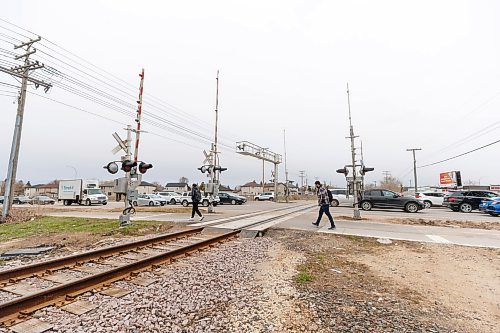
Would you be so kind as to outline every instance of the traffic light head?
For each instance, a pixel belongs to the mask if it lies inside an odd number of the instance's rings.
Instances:
[[[107,169],[108,172],[112,174],[116,174],[119,170],[118,164],[114,162],[110,162],[105,166],[103,168]]]
[[[133,168],[137,166],[137,162],[133,162],[129,160],[126,160],[122,162],[122,166],[121,169],[125,172],[130,172],[132,169]]]
[[[349,173],[349,169],[348,171],[347,167],[345,167],[341,169],[337,169],[336,172],[339,173],[344,174],[346,177]]]
[[[374,168],[371,168],[363,166],[362,167],[360,170],[360,174],[363,175],[364,175],[368,172],[374,171]]]
[[[148,163],[141,162],[139,165],[139,172],[142,174],[146,173],[149,168],[150,170],[153,166],[152,164],[148,164]]]

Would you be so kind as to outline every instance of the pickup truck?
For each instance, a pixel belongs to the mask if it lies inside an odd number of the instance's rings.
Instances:
[[[186,207],[192,204],[191,192],[183,192],[180,201],[182,205],[182,206]],[[209,198],[207,194],[203,195],[205,196],[202,195],[201,204],[202,206],[207,207],[209,206]],[[213,200],[213,204],[215,207],[219,203],[220,199],[216,196]]]
[[[254,197],[254,200],[257,201],[266,201],[266,200],[270,201],[274,201],[274,192],[266,192],[259,194]]]

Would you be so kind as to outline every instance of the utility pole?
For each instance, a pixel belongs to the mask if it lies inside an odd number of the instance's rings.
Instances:
[[[305,170],[301,170],[300,172],[299,170],[299,177],[301,180],[301,188],[304,192],[305,191],[304,186]]]
[[[358,186],[356,174],[356,154],[355,141],[356,135],[355,137],[352,122],[351,112],[350,105],[350,101],[349,86],[347,82],[347,88],[348,108],[349,114],[350,134],[349,139],[350,137],[351,144],[352,166],[352,174],[354,203],[353,218],[355,220],[360,220],[361,217],[358,205]]]
[[[415,152],[418,151],[423,150],[420,148],[409,148],[411,149],[407,149],[407,151],[412,151],[413,155],[414,167],[414,185],[415,193],[419,192],[418,191],[417,176],[417,171],[416,156]]]
[[[36,52],[36,49],[32,48],[33,44],[41,40],[40,36],[38,38],[21,44],[14,47],[14,49],[18,49],[26,47],[25,54],[16,56],[15,61],[24,58],[24,65],[9,69],[0,66],[0,71],[4,72],[18,78],[22,79],[20,94],[18,101],[18,105],[15,125],[11,149],[9,160],[3,208],[1,221],[4,222],[9,215],[13,200],[13,189],[16,177],[20,146],[26,96],[28,82],[33,83],[36,88],[43,85],[46,93],[52,85],[29,77],[30,70],[42,69],[45,65],[38,62],[29,62],[29,57]]]
[[[289,184],[288,174],[287,163],[287,159],[286,140],[286,131],[284,128],[283,132],[284,138],[284,155],[285,173],[285,180],[286,184],[285,189],[285,200],[288,204],[289,200],[289,188],[288,190]]]
[[[262,160],[262,193],[266,192],[265,191],[265,160]]]
[[[382,172],[384,176],[384,182],[387,183],[389,179],[390,175],[391,177],[391,172],[389,171],[382,171]]]

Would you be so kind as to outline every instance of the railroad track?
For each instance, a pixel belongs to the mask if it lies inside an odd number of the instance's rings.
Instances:
[[[19,267],[0,272],[0,290],[19,295],[11,300],[0,304],[0,324],[11,326],[28,318],[30,314],[44,307],[58,304],[63,305],[73,301],[80,295],[88,291],[105,287],[116,281],[135,276],[140,272],[166,264],[176,259],[199,251],[236,237],[240,231],[238,230],[215,235],[202,234],[203,227],[124,244],[84,253]],[[36,278],[55,283],[52,287],[36,290],[30,289],[23,293],[22,283],[25,278]],[[75,274],[84,273],[84,277],[74,278]]]
[[[18,295],[12,299],[0,304],[0,324],[10,327],[29,318],[32,313],[44,307],[54,305],[63,306],[75,301],[78,296],[93,290],[101,290],[110,286],[114,282],[135,277],[141,272],[167,264],[174,260],[210,247],[236,237],[242,232],[262,225],[261,231],[268,225],[287,216],[299,213],[314,207],[310,205],[302,205],[297,207],[292,207],[264,212],[260,214],[251,214],[245,218],[239,217],[231,218],[214,226],[221,228],[215,235],[208,232],[202,232],[207,228],[197,227],[184,231],[161,235],[154,237],[51,260],[0,271],[0,291]],[[31,285],[27,285],[23,281],[31,278],[52,283],[52,286],[44,288],[35,288]]]

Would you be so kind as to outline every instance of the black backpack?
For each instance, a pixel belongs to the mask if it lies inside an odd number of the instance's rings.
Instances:
[[[332,192],[328,189],[327,190],[329,200],[330,204],[333,200],[333,196]]]

